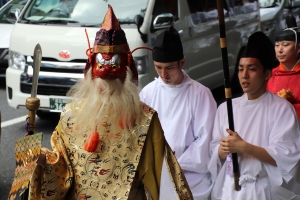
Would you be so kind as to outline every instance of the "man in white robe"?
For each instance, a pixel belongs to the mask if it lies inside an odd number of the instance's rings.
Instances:
[[[212,95],[210,90],[201,84],[193,80],[182,70],[185,60],[184,60],[182,44],[177,31],[173,27],[157,36],[153,49],[153,57],[155,69],[160,77],[147,85],[140,93],[141,101],[154,108],[157,112],[165,134],[166,139],[174,152],[185,175],[195,200],[204,200],[209,199],[210,193],[212,186],[211,176],[207,167],[209,160],[209,154],[208,152],[216,109],[216,103]]]
[[[273,45],[266,35],[261,32],[257,32],[250,36],[247,46],[239,62],[239,71],[238,75],[240,83],[245,94],[238,98],[232,100],[235,131],[229,130],[226,104],[221,104],[218,109],[215,120],[212,139],[210,146],[211,161],[209,165],[215,183],[211,195],[212,200],[220,199],[225,200],[276,200],[299,199],[300,190],[299,177],[300,141],[300,131],[297,116],[293,107],[289,102],[271,93],[266,91],[266,83],[271,76],[272,60],[275,60],[275,53]],[[241,191],[236,191],[234,187],[234,181],[232,168],[231,153],[237,153],[240,172],[239,183],[241,187]]]

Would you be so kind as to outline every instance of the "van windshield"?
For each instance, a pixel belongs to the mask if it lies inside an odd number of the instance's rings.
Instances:
[[[280,5],[282,0],[259,0],[260,9],[261,8],[267,8],[276,7]]]
[[[3,6],[0,11],[0,23],[10,24],[16,22],[13,20],[16,20],[16,16],[18,16],[27,2],[27,0],[13,0]]]
[[[144,16],[147,6],[149,0],[132,0],[128,1],[112,0],[33,0],[29,5],[21,18],[20,23],[70,23],[77,24],[81,26],[100,26],[108,9],[108,3],[112,6],[115,14],[121,24],[134,24],[134,18],[137,14]]]

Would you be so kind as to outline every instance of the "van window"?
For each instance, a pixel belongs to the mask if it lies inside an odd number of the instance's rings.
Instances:
[[[33,23],[35,24],[49,21],[50,19],[53,25],[55,20],[57,21],[57,25],[61,21],[68,22],[72,23],[73,27],[74,25],[85,26],[83,25],[92,26],[100,26],[107,11],[107,4],[107,0],[32,0],[22,19],[27,20],[22,23]],[[139,14],[143,16],[147,8],[148,0],[135,0],[127,1],[113,0],[109,0],[108,2],[113,8],[114,12],[118,18],[119,22],[122,24],[134,24],[134,17]]]
[[[197,24],[214,20],[218,19],[217,5],[217,1],[209,0],[188,0],[189,7],[194,24]],[[228,10],[233,10],[233,8],[229,9],[228,8],[227,0],[223,0],[224,10],[224,16],[227,17],[228,17],[230,13],[229,14]]]
[[[178,1],[176,0],[156,0],[153,11],[153,19],[151,20],[154,20],[157,15],[165,13],[170,13],[174,16],[174,20],[177,20],[178,18]]]
[[[259,6],[262,8],[267,8],[276,7],[280,5],[282,0],[259,0]]]
[[[12,1],[5,5],[5,7],[2,7],[2,8],[0,12],[0,23],[10,24],[15,22],[9,20],[8,18],[16,20],[15,13],[20,14],[20,13],[24,7],[27,2],[27,0],[14,0],[16,1]]]
[[[259,8],[257,0],[232,0],[230,1],[234,1],[234,13],[235,15],[249,13],[257,11]]]

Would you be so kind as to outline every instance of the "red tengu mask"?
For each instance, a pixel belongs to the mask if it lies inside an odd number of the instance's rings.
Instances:
[[[96,54],[95,54],[93,63],[92,74],[93,79],[97,78],[108,79],[114,79],[118,78],[123,82],[125,81],[126,75],[127,55],[122,54],[106,53],[98,53]]]
[[[92,67],[92,78],[113,79],[120,79],[122,83],[124,83],[126,76],[127,67],[129,67],[131,71],[133,76],[132,81],[137,82],[138,78],[138,74],[128,45],[125,33],[121,28],[119,23],[113,11],[112,7],[108,4],[108,10],[104,18],[101,29],[96,33],[96,35],[93,48],[88,48],[87,53],[89,60],[86,65],[86,66],[84,71],[85,75],[89,68]]]

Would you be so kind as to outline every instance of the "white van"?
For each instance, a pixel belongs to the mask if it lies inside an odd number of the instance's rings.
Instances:
[[[32,59],[34,47],[38,42],[41,46],[43,54],[37,96],[40,100],[40,110],[37,114],[42,118],[42,111],[60,111],[64,104],[65,94],[73,84],[83,77],[83,71],[87,58],[85,52],[88,47],[88,43],[85,34],[86,29],[92,46],[94,42],[95,35],[101,26],[101,23],[108,8],[107,3],[111,4],[122,28],[125,32],[131,50],[140,46],[152,47],[157,35],[172,24],[179,31],[183,45],[186,61],[185,70],[190,77],[213,89],[223,84],[222,60],[219,39],[219,27],[217,17],[217,8],[216,1],[208,0],[133,0],[129,1],[111,0],[29,0],[15,25],[11,36],[9,52],[9,67],[6,72],[7,99],[10,106],[17,108],[25,105],[26,98],[30,95],[32,78]],[[257,0],[224,0],[224,8],[227,33],[228,58],[231,76],[234,72],[237,60],[247,41],[250,34],[260,30],[259,7]],[[133,53],[139,73],[139,83],[142,88],[157,76],[153,66],[151,51],[146,50],[138,50]]]
[[[14,26],[14,23],[17,17],[16,15],[20,13],[27,1],[28,0],[10,0],[0,8],[0,78],[1,78],[5,77],[5,73],[8,66],[8,53],[10,36]],[[13,17],[14,21],[9,20]]]
[[[285,20],[286,16],[290,14],[294,16],[297,22],[299,28],[300,26],[300,22],[299,18],[300,12],[300,0],[259,0],[260,10],[261,26],[261,30],[274,42],[275,42],[275,38],[278,33],[282,30],[286,28],[286,24]]]

